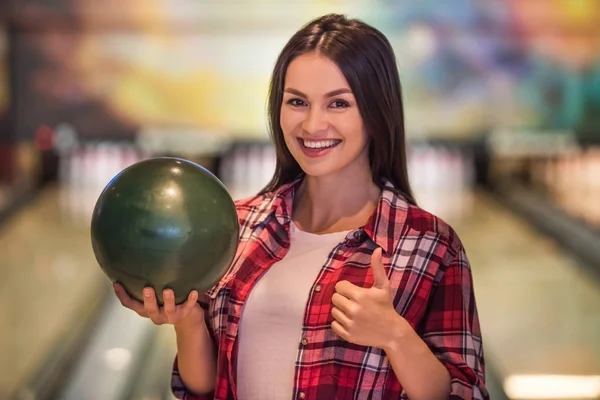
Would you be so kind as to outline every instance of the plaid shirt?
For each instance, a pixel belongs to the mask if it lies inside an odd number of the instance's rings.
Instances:
[[[370,255],[377,246],[383,249],[383,260],[391,283],[395,308],[410,324],[450,372],[452,390],[451,399],[489,399],[484,382],[484,361],[481,333],[472,284],[471,270],[463,247],[456,233],[443,221],[415,206],[411,205],[387,183],[376,210],[364,226],[351,232],[330,253],[313,285],[307,302],[296,362],[292,399],[408,399],[392,369],[384,351],[378,348],[354,345],[339,338],[331,329],[331,300],[336,282],[346,280],[358,286],[371,287],[373,280],[370,266]],[[220,282],[206,294],[206,302],[200,302],[206,310],[207,325],[218,350],[217,379],[214,392],[204,396],[197,396],[187,391],[178,373],[176,357],[172,377],[172,390],[178,399],[235,399],[237,337],[242,308],[258,279],[275,263],[284,258],[290,245],[289,234],[293,198],[300,179],[271,193],[236,202],[241,230],[238,250],[230,270]]]

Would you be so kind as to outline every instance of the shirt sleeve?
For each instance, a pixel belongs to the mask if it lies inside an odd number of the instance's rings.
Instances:
[[[451,379],[451,394],[450,399],[455,400],[461,399],[468,400],[489,400],[489,395],[485,385],[485,371],[482,338],[474,293],[471,269],[464,249],[461,245],[446,269],[442,271],[442,275],[437,286],[434,290],[420,334],[435,355],[444,365],[448,369]]]
[[[177,399],[186,400],[210,400],[214,399],[214,392],[200,395],[192,393],[185,385],[179,373],[178,362],[178,357],[176,354],[173,366],[171,378],[171,389],[173,394]],[[205,313],[205,323],[209,326],[208,301],[206,297],[198,300],[199,305],[202,307]],[[211,335],[211,340],[216,341],[212,334],[212,330],[208,329]]]

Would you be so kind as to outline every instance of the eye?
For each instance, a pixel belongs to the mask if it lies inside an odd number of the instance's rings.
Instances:
[[[331,105],[334,108],[345,108],[349,107],[349,103],[345,101],[341,100],[336,100],[332,102]]]
[[[287,101],[287,105],[288,104],[294,107],[301,107],[305,105],[306,105],[304,101],[300,99],[296,98],[292,98]]]

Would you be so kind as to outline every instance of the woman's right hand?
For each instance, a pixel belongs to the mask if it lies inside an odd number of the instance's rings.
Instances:
[[[178,328],[194,328],[204,325],[204,311],[197,302],[198,298],[197,290],[190,293],[186,302],[180,305],[175,305],[174,294],[170,288],[163,291],[164,307],[158,306],[154,290],[148,287],[144,289],[144,303],[140,302],[130,297],[121,284],[115,283],[113,286],[117,296],[123,306],[132,310],[142,317],[151,319],[156,325],[171,324]]]

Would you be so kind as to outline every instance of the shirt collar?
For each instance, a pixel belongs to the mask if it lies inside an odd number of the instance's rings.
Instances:
[[[384,184],[380,198],[376,209],[362,229],[371,240],[375,242],[386,254],[391,255],[394,251],[396,245],[405,231],[409,204],[407,200],[400,193],[389,180],[384,180]]]
[[[409,205],[407,201],[388,180],[384,180],[381,197],[374,212],[365,224],[360,229],[387,254],[393,253],[395,245],[403,234]],[[265,206],[260,217],[256,219],[256,225],[262,222],[271,214],[277,218],[278,222],[285,225],[290,221],[295,193],[303,179],[302,175],[293,181],[284,185],[267,195]]]
[[[265,222],[270,215],[274,215],[280,224],[286,224],[291,218],[293,202],[296,190],[304,178],[301,176],[291,182],[283,185],[277,189],[266,194],[264,199],[262,202],[259,213],[255,219],[252,228]]]

